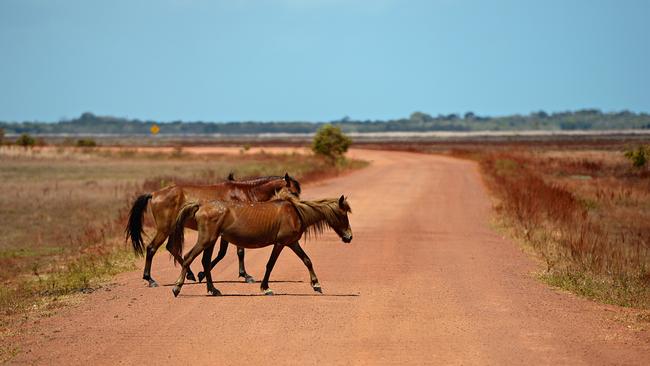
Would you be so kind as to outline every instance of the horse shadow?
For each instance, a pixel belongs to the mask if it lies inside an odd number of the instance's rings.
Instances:
[[[256,297],[260,296],[265,297],[283,296],[298,297],[359,297],[361,294],[339,294],[295,293],[275,293],[272,295],[267,295],[262,293],[252,294],[222,294],[218,296],[209,295],[187,294],[186,295],[182,294],[179,296],[186,297]],[[306,283],[306,281],[298,280],[270,280],[269,283]],[[225,283],[244,284],[246,283],[240,280],[223,280],[219,281],[212,281],[213,284]],[[191,285],[205,285],[205,282],[190,282],[184,284],[184,286]],[[169,287],[176,285],[172,283],[173,284],[165,284],[162,286]],[[255,283],[261,283],[261,281],[255,281]]]
[[[266,295],[262,293],[258,294],[222,294],[218,296],[207,295],[187,294],[182,294],[178,297],[212,297],[216,298],[225,297],[276,297],[280,296],[297,297],[359,297],[361,294],[317,294],[295,293],[275,293],[272,295]]]
[[[225,283],[226,284],[247,284],[242,280],[221,280],[219,281],[212,281],[213,284]],[[306,283],[306,281],[298,280],[269,280],[268,283]],[[205,285],[205,281],[200,282],[185,282],[183,286],[194,285]],[[170,287],[175,286],[175,283],[169,283],[166,284],[161,285],[165,287]],[[261,281],[257,280],[253,283],[261,283]]]

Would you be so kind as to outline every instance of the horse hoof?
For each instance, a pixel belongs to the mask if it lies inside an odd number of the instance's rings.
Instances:
[[[196,278],[194,274],[192,272],[188,272],[186,275],[186,279],[188,280],[195,281],[196,283]]]
[[[201,283],[205,277],[205,276],[204,272],[199,272],[198,275],[198,282]]]
[[[177,297],[181,290],[182,289],[178,286],[174,286],[172,290],[172,291],[174,295],[174,297]]]
[[[320,285],[321,284],[317,284],[313,286],[313,290],[316,292],[322,293],[322,289]]]
[[[249,275],[246,275],[245,278],[245,282],[248,283],[255,283],[255,281],[253,277]]]
[[[218,289],[214,288],[213,289],[209,289],[208,292],[210,295],[211,296],[221,296],[222,294]]]
[[[271,289],[268,289],[264,290],[264,295],[266,296],[270,296],[274,295],[274,293]]]
[[[159,286],[157,282],[153,280],[150,280],[148,286],[148,287],[153,288],[157,287]]]

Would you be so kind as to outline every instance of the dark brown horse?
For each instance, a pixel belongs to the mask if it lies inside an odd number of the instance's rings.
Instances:
[[[170,236],[169,242],[176,261],[182,263],[182,269],[173,291],[175,297],[179,294],[191,262],[202,252],[204,252],[202,261],[208,292],[213,295],[221,295],[220,291],[212,284],[210,269],[224,257],[229,242],[243,248],[258,248],[274,245],[261,286],[262,291],[266,294],[273,294],[268,285],[270,274],[281,251],[287,245],[302,259],[310,274],[312,288],[318,292],[322,291],[310,259],[299,245],[299,240],[305,232],[319,233],[328,227],[332,229],[342,238],[343,242],[348,243],[352,241],[352,231],[349,224],[348,213],[352,210],[343,195],[338,199],[327,199],[315,201],[303,201],[284,191],[269,202],[249,203],[217,201],[198,203],[188,203],[180,210],[174,230]],[[198,229],[198,239],[196,245],[180,260],[183,249],[183,240],[184,228],[189,221],[193,221]],[[210,262],[213,248],[219,236],[223,236],[220,249],[214,264]]]
[[[127,238],[131,239],[134,251],[139,255],[143,255],[144,244],[142,236],[143,232],[143,216],[150,200],[156,228],[156,234],[147,246],[143,279],[148,281],[150,287],[156,287],[157,283],[151,276],[152,260],[158,248],[165,242],[172,230],[177,216],[182,206],[190,201],[197,202],[212,200],[250,202],[268,201],[280,190],[286,188],[292,194],[299,195],[301,191],[299,182],[287,174],[283,176],[271,176],[239,181],[234,181],[231,173],[228,180],[214,185],[172,185],[157,191],[141,195],[135,201],[131,209],[125,233]],[[246,282],[251,283],[255,280],[246,273],[244,262],[244,248],[238,248],[239,266],[239,276],[244,278]],[[194,275],[189,268],[187,272],[188,279],[195,280]],[[195,229],[195,225],[190,221],[187,227]],[[176,259],[181,260],[180,253]],[[171,248],[168,242],[167,249]],[[176,254],[170,250],[171,255]]]

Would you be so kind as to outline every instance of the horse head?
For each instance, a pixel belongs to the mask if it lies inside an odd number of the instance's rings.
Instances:
[[[342,195],[338,201],[338,205],[333,211],[337,219],[331,224],[332,229],[337,233],[344,243],[350,243],[353,237],[352,230],[350,226],[348,217],[348,213],[351,213],[351,209],[345,197]]]
[[[301,188],[300,184],[296,179],[292,177],[287,173],[285,173],[284,180],[284,187],[282,188],[285,188],[292,194],[296,197],[299,197],[301,193]]]

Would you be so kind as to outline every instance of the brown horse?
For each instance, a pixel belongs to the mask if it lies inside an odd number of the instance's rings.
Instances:
[[[310,259],[299,245],[299,240],[305,232],[316,234],[320,233],[327,227],[333,229],[346,244],[352,241],[352,231],[349,224],[348,213],[352,210],[343,195],[338,199],[327,199],[315,201],[302,201],[284,191],[270,202],[250,203],[215,201],[200,203],[188,203],[180,210],[174,229],[169,240],[176,261],[182,263],[182,271],[173,290],[174,297],[179,294],[190,265],[199,253],[204,251],[202,263],[206,279],[207,291],[213,295],[221,295],[220,291],[212,284],[210,269],[223,258],[226,253],[228,242],[244,248],[258,248],[274,245],[260,289],[267,295],[273,294],[268,285],[270,274],[282,249],[287,245],[303,261],[310,274],[312,288],[318,292],[322,291]],[[196,244],[180,262],[179,258],[183,252],[184,228],[189,220],[194,221],[198,228],[198,239]],[[210,262],[213,248],[219,236],[223,236],[220,249],[214,264]]]
[[[239,181],[234,181],[231,173],[226,181],[212,185],[172,185],[157,191],[141,195],[135,201],[131,209],[125,233],[127,238],[131,239],[134,251],[138,255],[143,256],[144,243],[142,238],[143,230],[143,216],[150,200],[156,227],[156,234],[147,246],[143,279],[148,281],[150,288],[159,286],[151,276],[152,259],[158,248],[165,242],[172,230],[176,218],[182,206],[189,201],[195,202],[209,200],[252,202],[267,201],[272,198],[280,190],[286,188],[292,194],[299,195],[301,191],[299,182],[287,174],[283,176],[271,176]],[[246,273],[244,262],[244,248],[238,248],[239,266],[239,276],[244,278],[246,282],[251,283],[255,280]],[[187,277],[191,280],[195,280],[194,275],[188,267]],[[197,227],[188,221],[189,228]],[[176,259],[181,260],[180,253]],[[168,242],[167,249],[171,248]],[[175,252],[170,251],[174,256]]]

